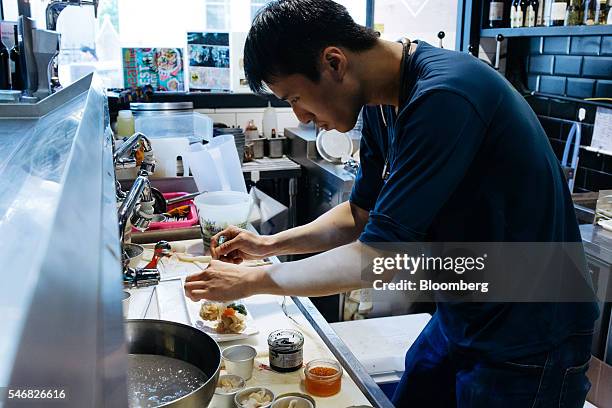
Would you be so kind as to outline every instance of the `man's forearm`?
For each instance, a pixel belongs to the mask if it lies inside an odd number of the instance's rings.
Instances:
[[[321,252],[353,242],[358,238],[367,220],[368,213],[348,202],[344,202],[319,217],[311,223],[281,232],[270,237],[273,255],[303,254]]]
[[[322,296],[345,292],[355,289],[371,286],[371,283],[362,279],[362,263],[364,251],[372,257],[373,249],[357,241],[309,258],[305,260],[277,264],[254,268],[251,281],[249,285],[253,294],[269,294],[299,296]]]

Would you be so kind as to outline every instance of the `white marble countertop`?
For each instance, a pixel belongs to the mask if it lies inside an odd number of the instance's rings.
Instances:
[[[334,358],[330,350],[289,297],[286,298],[287,311],[297,324],[286,316],[281,307],[283,297],[270,295],[257,295],[242,300],[253,318],[258,332],[245,339],[219,343],[220,349],[237,344],[249,344],[258,351],[253,377],[247,382],[247,386],[264,386],[271,389],[277,395],[292,392],[305,392],[302,370],[291,373],[278,373],[263,367],[269,365],[267,340],[269,333],[276,329],[289,328],[299,330],[304,336],[304,363],[317,358]],[[150,318],[168,320],[191,325],[185,302],[192,302],[184,296],[182,281],[186,275],[199,271],[199,267],[191,263],[181,262],[175,257],[164,260],[160,269],[162,280],[158,286],[129,290],[132,294],[127,318]],[[324,398],[314,397],[318,408],[337,408],[353,406],[372,406],[347,373],[343,375],[341,392],[333,396]],[[187,247],[188,254],[201,255],[203,250],[201,240],[182,241]],[[151,251],[145,251],[145,257]]]

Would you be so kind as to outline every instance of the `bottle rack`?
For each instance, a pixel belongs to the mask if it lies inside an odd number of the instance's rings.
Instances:
[[[555,36],[578,36],[601,35],[612,35],[612,25],[593,25],[589,26],[583,25],[577,26],[553,26],[547,27],[543,26],[535,27],[509,28],[486,28],[480,30],[480,37],[485,38],[495,38],[499,33],[506,37]]]

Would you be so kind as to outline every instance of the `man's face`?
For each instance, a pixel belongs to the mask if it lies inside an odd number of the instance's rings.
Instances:
[[[341,132],[347,132],[354,128],[362,103],[359,93],[359,85],[347,75],[338,76],[337,72],[323,65],[319,82],[314,82],[302,74],[294,74],[275,79],[273,83],[266,84],[279,99],[286,100],[291,106],[299,121],[303,123],[315,122],[321,128],[326,130],[335,129]]]

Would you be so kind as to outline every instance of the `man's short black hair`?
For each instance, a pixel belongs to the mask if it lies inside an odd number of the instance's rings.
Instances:
[[[255,93],[264,94],[266,89],[264,82],[273,82],[274,78],[294,74],[301,74],[314,81],[318,81],[320,74],[317,62],[321,52],[326,46],[335,46],[344,47],[354,52],[362,51],[372,48],[379,37],[375,31],[355,23],[345,7],[331,0],[274,0],[266,5],[257,15],[254,20],[246,41],[244,53],[244,66],[246,77],[250,87]]]

